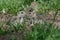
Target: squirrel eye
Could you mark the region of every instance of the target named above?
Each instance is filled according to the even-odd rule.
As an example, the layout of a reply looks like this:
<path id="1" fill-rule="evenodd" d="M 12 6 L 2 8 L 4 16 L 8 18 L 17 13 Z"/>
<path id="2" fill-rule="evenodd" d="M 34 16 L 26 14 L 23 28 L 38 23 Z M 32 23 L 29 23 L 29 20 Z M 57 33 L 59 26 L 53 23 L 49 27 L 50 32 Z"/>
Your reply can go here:
<path id="1" fill-rule="evenodd" d="M 30 12 L 34 11 L 33 10 L 32 7 L 29 11 Z"/>
<path id="2" fill-rule="evenodd" d="M 20 13 L 23 14 L 23 12 Z"/>

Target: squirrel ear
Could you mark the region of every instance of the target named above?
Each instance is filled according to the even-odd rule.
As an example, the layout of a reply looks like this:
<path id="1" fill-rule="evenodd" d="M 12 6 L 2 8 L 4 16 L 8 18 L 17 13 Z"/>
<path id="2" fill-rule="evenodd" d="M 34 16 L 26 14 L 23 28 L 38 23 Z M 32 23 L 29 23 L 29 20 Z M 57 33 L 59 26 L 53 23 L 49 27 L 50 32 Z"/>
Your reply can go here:
<path id="1" fill-rule="evenodd" d="M 32 2 L 30 6 L 33 7 L 34 7 L 38 4 L 35 2 L 36 1 Z"/>

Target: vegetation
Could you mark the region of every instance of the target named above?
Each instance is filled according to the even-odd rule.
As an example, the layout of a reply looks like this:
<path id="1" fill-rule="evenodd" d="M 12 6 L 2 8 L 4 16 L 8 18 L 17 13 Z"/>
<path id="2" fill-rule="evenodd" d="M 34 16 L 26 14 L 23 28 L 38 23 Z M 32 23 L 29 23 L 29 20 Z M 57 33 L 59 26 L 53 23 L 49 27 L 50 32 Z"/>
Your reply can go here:
<path id="1" fill-rule="evenodd" d="M 29 32 L 27 32 L 24 40 L 60 40 L 60 36 L 59 38 L 60 34 L 59 36 L 60 33 L 59 32 L 60 28 L 58 28 L 55 26 L 51 24 L 47 23 L 43 24 L 35 24 L 33 28 L 32 26 L 32 32 L 27 31 Z"/>
<path id="2" fill-rule="evenodd" d="M 22 10 L 31 4 L 31 2 L 36 1 L 38 6 L 37 8 L 39 13 L 44 13 L 48 11 L 46 10 L 50 11 L 51 10 L 56 10 L 54 11 L 60 10 L 60 1 L 58 0 L 0 0 L 0 11 L 5 8 L 7 8 L 9 13 L 12 13 L 16 15 L 17 12 Z M 39 24 L 41 23 L 37 24 L 35 24 L 32 28 L 30 33 L 30 31 L 26 32 L 25 36 L 23 36 L 23 40 L 60 40 L 60 28 L 59 28 L 55 25 L 49 23 Z M 14 29 L 15 32 L 19 32 L 18 31 L 20 27 L 22 31 L 23 29 L 23 33 L 25 30 L 24 23 L 22 27 L 22 25 L 13 26 L 15 25 L 11 25 L 10 24 L 11 28 L 5 31 L 1 30 L 1 27 L 0 30 L 0 37 L 2 35 L 11 33 Z M 11 37 L 11 40 L 14 40 L 14 37 Z M 12 27 L 13 27 L 13 28 L 12 29 Z"/>

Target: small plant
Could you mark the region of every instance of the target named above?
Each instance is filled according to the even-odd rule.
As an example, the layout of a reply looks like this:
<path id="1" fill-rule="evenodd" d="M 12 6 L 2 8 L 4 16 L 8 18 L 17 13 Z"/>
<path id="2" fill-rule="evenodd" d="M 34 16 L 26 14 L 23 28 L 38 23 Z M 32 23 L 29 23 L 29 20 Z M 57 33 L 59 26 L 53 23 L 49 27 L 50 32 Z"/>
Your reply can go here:
<path id="1" fill-rule="evenodd" d="M 57 37 L 60 36 L 60 35 L 58 35 L 60 32 L 56 34 L 57 31 L 60 30 L 60 29 L 53 25 L 49 23 L 50 24 L 46 23 L 41 25 L 40 24 L 36 24 L 32 27 L 32 31 L 30 33 L 29 31 L 27 32 L 25 38 L 24 36 L 25 39 L 23 40 L 58 40 L 60 37 L 58 39 Z M 55 27 L 56 27 L 56 28 L 55 29 Z M 56 36 L 56 35 L 57 35 L 58 36 Z"/>
<path id="2" fill-rule="evenodd" d="M 0 22 L 0 36 L 6 34 L 12 33 L 13 32 L 17 32 L 17 34 L 20 29 L 22 32 L 23 37 L 22 35 L 23 40 L 60 40 L 60 28 L 54 25 L 53 26 L 53 22 L 52 24 L 44 22 L 46 23 L 43 24 L 39 24 L 41 23 L 35 24 L 33 24 L 35 25 L 31 27 L 30 31 L 26 31 L 25 28 L 26 30 L 25 25 L 26 24 L 20 25 L 21 24 L 13 25 L 9 24 L 9 26 L 10 26 L 8 30 L 4 30 L 4 32 L 1 28 L 3 24 L 3 23 Z M 42 13 L 45 14 L 45 13 L 50 11 L 51 10 L 55 10 L 56 12 L 56 14 L 54 16 L 54 21 L 57 14 L 57 11 L 60 10 L 60 1 L 58 0 L 17 0 L 19 1 L 15 0 L 0 0 L 0 11 L 2 11 L 2 9 L 5 14 L 5 12 L 3 9 L 7 8 L 8 10 L 7 9 L 8 13 L 12 13 L 12 14 L 16 15 L 17 12 L 23 10 L 25 9 L 23 8 L 27 8 L 27 6 L 31 5 L 31 2 L 35 1 L 37 4 L 37 9 L 38 13 Z M 10 40 L 16 40 L 15 36 L 13 35 L 12 35 Z M 7 24 L 8 24 L 8 23 L 7 22 Z M 24 33 L 25 33 L 25 34 L 24 35 Z"/>

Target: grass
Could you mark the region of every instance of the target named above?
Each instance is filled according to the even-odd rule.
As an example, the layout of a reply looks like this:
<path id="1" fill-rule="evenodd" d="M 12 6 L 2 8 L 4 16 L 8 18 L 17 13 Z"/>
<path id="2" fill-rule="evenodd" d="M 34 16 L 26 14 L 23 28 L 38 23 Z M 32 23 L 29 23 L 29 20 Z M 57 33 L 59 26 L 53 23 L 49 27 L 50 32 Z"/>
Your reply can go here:
<path id="1" fill-rule="evenodd" d="M 13 1 L 9 0 L 0 0 L 0 9 L 1 11 L 4 7 L 6 9 L 7 8 L 9 13 L 11 13 L 16 14 L 18 11 L 22 10 L 28 6 L 26 5 L 30 5 L 32 1 L 36 1 L 38 6 L 38 8 L 37 8 L 40 13 L 45 13 L 47 9 L 48 10 L 54 10 L 58 9 L 56 10 L 60 9 L 60 1 L 58 0 L 21 0 L 23 1 L 19 0 L 18 1 L 16 0 L 11 0 Z"/>
<path id="2" fill-rule="evenodd" d="M 32 2 L 32 0 L 31 1 L 27 0 L 21 0 L 23 1 L 19 0 L 18 1 L 16 0 L 0 0 L 0 9 L 1 11 L 4 7 L 6 9 L 7 8 L 9 13 L 11 13 L 16 14 L 18 11 L 23 10 L 23 6 L 25 9 L 26 6 Z"/>
<path id="3" fill-rule="evenodd" d="M 31 31 L 26 32 L 25 36 L 23 35 L 23 38 L 24 38 L 23 40 L 60 40 L 60 28 L 56 27 L 56 26 L 48 23 L 41 24 L 39 23 L 39 24 L 36 24 L 32 27 Z M 30 5 L 32 1 L 34 1 L 34 0 L 19 0 L 17 1 L 17 0 L 0 0 L 0 12 L 2 9 L 7 8 L 9 13 L 12 13 L 16 15 L 17 12 L 22 10 L 27 7 L 27 5 Z M 38 7 L 37 7 L 39 13 L 45 13 L 46 12 L 46 10 L 59 10 L 60 9 L 60 1 L 59 0 L 35 0 L 37 3 Z M 12 27 L 9 30 L 6 31 L 1 30 L 1 28 L 0 28 L 0 36 L 4 34 L 8 34 L 11 33 L 12 31 L 18 32 L 18 30 L 20 30 L 19 28 L 21 28 L 21 30 L 23 30 L 23 32 L 25 31 L 25 27 L 24 24 L 23 25 L 16 25 L 15 27 L 14 25 L 10 25 Z M 11 40 L 14 40 L 13 37 L 11 37 Z M 1 26 L 1 25 L 0 25 Z M 56 27 L 56 28 L 55 28 Z M 23 33 L 22 33 L 23 34 Z"/>
<path id="4" fill-rule="evenodd" d="M 44 22 L 46 23 L 42 24 L 38 23 L 40 24 L 36 24 L 33 26 L 32 27 L 30 31 L 25 31 L 25 27 L 26 26 L 21 25 L 13 26 L 13 27 L 16 33 L 17 32 L 20 30 L 19 27 L 20 27 L 22 31 L 23 33 L 22 32 L 23 38 L 22 36 L 23 40 L 60 40 L 60 28 L 52 24 Z M 0 36 L 3 35 L 12 33 L 12 30 L 9 31 L 5 31 L 5 32 L 2 30 L 0 30 Z M 11 38 L 12 39 L 13 39 L 12 35 Z M 25 32 L 25 35 L 24 33 Z"/>
<path id="5" fill-rule="evenodd" d="M 60 28 L 58 28 L 55 26 L 51 24 L 45 24 L 47 23 L 41 25 L 39 24 L 35 24 L 33 28 L 32 27 L 32 32 L 27 31 L 29 32 L 27 32 L 25 38 L 24 36 L 25 39 L 23 40 L 59 40 L 60 38 L 60 34 L 59 36 L 60 32 L 58 32 L 60 29 Z M 56 27 L 56 28 L 55 29 L 55 27 Z"/>

